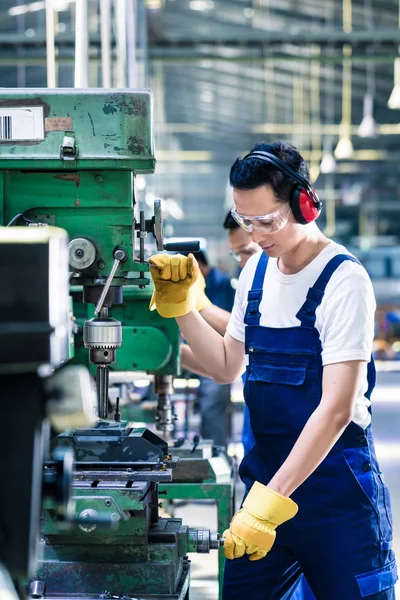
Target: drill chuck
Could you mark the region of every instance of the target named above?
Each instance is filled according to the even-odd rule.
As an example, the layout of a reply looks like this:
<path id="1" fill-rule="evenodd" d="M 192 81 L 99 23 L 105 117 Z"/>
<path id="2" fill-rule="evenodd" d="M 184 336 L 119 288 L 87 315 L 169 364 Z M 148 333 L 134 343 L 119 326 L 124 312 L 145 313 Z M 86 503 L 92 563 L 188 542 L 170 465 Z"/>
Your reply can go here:
<path id="1" fill-rule="evenodd" d="M 104 318 L 95 318 L 84 322 L 83 339 L 85 347 L 89 349 L 115 349 L 120 347 L 122 343 L 122 327 L 121 322 L 110 317 Z"/>

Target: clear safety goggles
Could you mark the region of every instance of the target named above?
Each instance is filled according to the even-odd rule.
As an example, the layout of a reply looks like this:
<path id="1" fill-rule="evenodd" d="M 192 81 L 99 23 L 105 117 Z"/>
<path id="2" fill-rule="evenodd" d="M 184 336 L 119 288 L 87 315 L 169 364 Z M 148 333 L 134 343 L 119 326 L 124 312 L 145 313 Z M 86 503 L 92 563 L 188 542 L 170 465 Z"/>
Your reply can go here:
<path id="1" fill-rule="evenodd" d="M 236 250 L 232 250 L 231 249 L 230 254 L 236 261 L 240 263 L 242 259 L 242 258 L 251 256 L 260 250 L 260 248 L 258 244 L 252 243 L 244 247 L 239 248 Z"/>
<path id="2" fill-rule="evenodd" d="M 260 216 L 255 216 L 249 217 L 238 213 L 235 204 L 231 210 L 231 214 L 234 219 L 242 228 L 248 232 L 255 230 L 266 234 L 274 233 L 282 229 L 287 224 L 291 210 L 289 205 L 285 204 L 283 208 L 276 212 Z"/>

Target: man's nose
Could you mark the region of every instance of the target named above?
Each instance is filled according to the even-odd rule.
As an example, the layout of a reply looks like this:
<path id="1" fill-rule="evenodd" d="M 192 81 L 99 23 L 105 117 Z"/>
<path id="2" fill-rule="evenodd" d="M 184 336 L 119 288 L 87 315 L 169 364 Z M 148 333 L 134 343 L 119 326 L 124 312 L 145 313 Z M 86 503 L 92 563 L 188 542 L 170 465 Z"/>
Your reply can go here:
<path id="1" fill-rule="evenodd" d="M 258 244 L 263 240 L 264 236 L 262 233 L 254 229 L 251 232 L 252 241 Z"/>

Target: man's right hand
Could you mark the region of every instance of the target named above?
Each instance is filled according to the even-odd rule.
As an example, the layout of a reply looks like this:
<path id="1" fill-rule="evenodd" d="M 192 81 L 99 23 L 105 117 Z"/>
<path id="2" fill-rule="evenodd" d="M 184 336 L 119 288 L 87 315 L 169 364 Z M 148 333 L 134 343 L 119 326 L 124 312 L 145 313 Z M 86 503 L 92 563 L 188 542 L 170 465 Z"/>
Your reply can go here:
<path id="1" fill-rule="evenodd" d="M 150 265 L 150 269 L 153 279 L 155 288 L 150 303 L 150 310 L 156 310 L 162 316 L 166 318 L 172 318 L 182 316 L 190 312 L 196 308 L 196 294 L 193 287 L 200 274 L 198 263 L 192 254 L 187 257 L 182 255 L 156 254 L 149 259 Z"/>

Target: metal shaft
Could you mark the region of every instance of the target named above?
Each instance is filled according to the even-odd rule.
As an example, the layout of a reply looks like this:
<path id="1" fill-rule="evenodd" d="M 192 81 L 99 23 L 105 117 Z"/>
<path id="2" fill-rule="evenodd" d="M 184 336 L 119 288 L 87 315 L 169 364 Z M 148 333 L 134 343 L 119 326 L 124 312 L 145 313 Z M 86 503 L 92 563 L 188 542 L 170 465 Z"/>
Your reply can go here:
<path id="1" fill-rule="evenodd" d="M 96 382 L 98 405 L 98 412 L 99 418 L 103 419 L 107 419 L 108 409 L 108 395 L 109 375 L 109 371 L 108 366 L 104 365 L 98 365 L 96 372 Z"/>
<path id="2" fill-rule="evenodd" d="M 173 419 L 174 421 L 173 407 L 171 401 L 171 395 L 173 392 L 173 380 L 172 375 L 155 375 L 154 382 L 154 390 L 157 397 L 156 416 L 155 418 L 156 422 L 156 429 L 163 432 L 164 437 L 168 439 L 174 428 Z"/>

